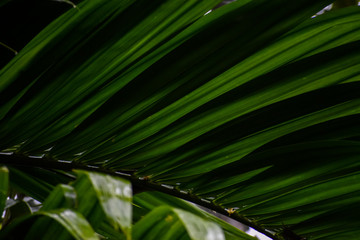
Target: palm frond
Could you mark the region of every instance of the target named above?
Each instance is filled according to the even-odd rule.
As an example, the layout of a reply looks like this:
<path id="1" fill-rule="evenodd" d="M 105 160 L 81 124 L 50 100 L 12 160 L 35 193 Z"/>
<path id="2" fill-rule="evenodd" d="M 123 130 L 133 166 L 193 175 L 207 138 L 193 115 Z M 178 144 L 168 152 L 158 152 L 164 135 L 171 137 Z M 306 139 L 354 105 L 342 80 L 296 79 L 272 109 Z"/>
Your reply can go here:
<path id="1" fill-rule="evenodd" d="M 10 167 L 10 184 L 43 202 L 58 183 L 68 183 L 75 175 L 63 175 L 71 169 L 85 169 L 126 177 L 136 187 L 159 190 L 206 206 L 222 213 L 230 212 L 232 217 L 260 230 L 275 239 L 288 239 L 291 234 L 313 239 L 332 239 L 336 236 L 356 239 L 359 223 L 352 210 L 359 202 L 359 160 L 360 66 L 360 10 L 356 7 L 345 8 L 310 18 L 332 1 L 239 0 L 209 12 L 221 2 L 217 0 L 178 0 L 158 1 L 130 0 L 122 1 L 84 0 L 52 22 L 25 46 L 0 72 L 0 151 L 0 162 Z M 100 193 L 109 197 L 121 187 L 91 182 L 96 189 L 79 202 L 91 200 L 100 212 L 94 213 L 94 218 L 104 215 L 112 220 L 110 225 L 96 225 L 91 216 L 88 222 L 98 231 L 120 228 L 129 239 L 129 201 L 123 202 L 124 212 L 117 212 L 96 197 Z M 151 217 L 139 221 L 139 225 L 148 224 L 138 236 L 149 231 L 160 234 L 168 224 L 166 215 L 176 220 L 167 238 L 188 231 L 187 239 L 201 239 L 194 235 L 184 219 L 198 219 L 168 205 L 154 210 L 148 216 L 158 216 L 162 224 L 153 229 L 149 226 L 157 221 Z M 83 172 L 74 188 L 82 192 L 87 188 L 79 183 L 92 174 Z M 208 229 L 207 220 L 197 220 L 200 229 Z M 10 165 L 42 168 L 35 170 L 14 168 Z M 81 210 L 85 219 L 90 216 Z M 18 176 L 12 181 L 12 174 Z"/>

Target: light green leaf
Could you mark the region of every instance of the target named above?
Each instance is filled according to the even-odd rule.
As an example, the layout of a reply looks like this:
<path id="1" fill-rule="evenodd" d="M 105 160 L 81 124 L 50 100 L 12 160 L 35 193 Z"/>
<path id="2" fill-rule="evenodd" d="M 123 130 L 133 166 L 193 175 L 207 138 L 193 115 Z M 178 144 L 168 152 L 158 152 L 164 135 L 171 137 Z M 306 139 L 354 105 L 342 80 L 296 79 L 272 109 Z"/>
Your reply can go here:
<path id="1" fill-rule="evenodd" d="M 226 239 L 231 240 L 229 239 L 253 240 L 254 238 L 244 233 L 244 232 L 222 220 L 200 209 L 195 205 L 172 196 L 162 193 L 154 191 L 149 192 L 145 192 L 138 194 L 134 195 L 134 216 L 135 220 L 140 219 L 152 210 L 157 207 L 164 206 L 169 206 L 173 208 L 180 209 L 186 212 L 190 212 L 195 215 L 203 219 L 216 224 L 223 230 Z"/>
<path id="2" fill-rule="evenodd" d="M 9 171 L 6 167 L 2 166 L 4 167 L 0 167 L 0 213 L 4 213 L 3 212 L 5 205 L 6 200 L 8 196 L 9 180 Z"/>
<path id="3" fill-rule="evenodd" d="M 58 185 L 51 193 L 44 202 L 41 210 L 44 211 L 52 210 L 60 208 L 67 208 L 72 209 L 76 207 L 77 196 L 75 190 L 75 189 L 68 185 Z"/>
<path id="4" fill-rule="evenodd" d="M 132 201 L 132 192 L 130 183 L 128 181 L 115 177 L 103 174 L 81 171 L 77 171 L 78 175 L 78 179 L 73 184 L 78 196 L 78 211 L 82 213 L 96 229 L 101 223 L 103 215 L 108 220 L 115 230 L 121 229 L 130 240 L 131 236 L 132 210 L 131 199 Z"/>
<path id="5" fill-rule="evenodd" d="M 184 225 L 191 239 L 196 240 L 225 240 L 224 234 L 223 233 L 220 227 L 214 223 L 206 221 L 200 218 L 195 215 L 180 209 L 174 209 L 174 211 L 177 215 Z"/>
<path id="6" fill-rule="evenodd" d="M 92 240 L 98 240 L 99 238 L 94 231 L 90 225 L 86 220 L 80 213 L 73 211 L 69 209 L 60 209 L 56 210 L 44 212 L 40 211 L 35 214 L 16 219 L 11 225 L 0 232 L 0 237 L 4 239 L 9 239 L 10 237 L 14 237 L 17 239 L 47 239 L 43 237 L 54 237 L 54 233 L 55 234 L 61 233 L 66 228 L 68 235 L 55 235 L 57 239 L 68 239 L 71 235 L 74 239 L 81 240 L 87 239 Z M 34 235 L 27 235 L 26 231 L 19 231 L 22 227 L 26 227 L 26 225 L 31 224 L 33 219 L 38 219 L 39 217 L 43 217 L 50 218 L 56 221 L 52 223 L 53 228 L 51 234 L 46 229 L 42 228 L 45 226 L 39 226 L 35 229 L 38 232 Z M 56 225 L 53 224 L 56 222 Z"/>
<path id="7" fill-rule="evenodd" d="M 180 209 L 175 209 L 165 206 L 156 208 L 135 224 L 133 237 L 136 239 L 160 239 L 163 235 L 165 239 L 171 239 L 183 237 L 186 235 L 193 240 L 224 240 L 225 238 L 223 231 L 217 224 L 203 219 L 193 214 Z M 181 231 L 181 228 L 186 229 L 186 232 Z"/>
<path id="8" fill-rule="evenodd" d="M 39 212 L 38 214 L 44 215 L 53 219 L 59 223 L 76 239 L 81 240 L 85 239 L 94 240 L 99 239 L 99 238 L 95 233 L 88 222 L 86 220 L 80 213 L 66 209 L 65 210 L 61 210 L 45 212 Z"/>
<path id="9" fill-rule="evenodd" d="M 41 212 L 57 211 L 59 209 L 75 209 L 76 205 L 76 195 L 75 191 L 71 186 L 65 185 L 58 185 L 50 194 L 44 202 L 42 207 Z M 29 230 L 26 234 L 26 239 L 34 239 L 39 238 L 39 229 L 43 228 L 41 239 L 46 239 L 53 234 L 56 233 L 58 239 L 69 239 L 70 235 L 66 229 L 59 228 L 59 226 L 53 222 L 48 218 L 39 218 L 34 222 Z"/>

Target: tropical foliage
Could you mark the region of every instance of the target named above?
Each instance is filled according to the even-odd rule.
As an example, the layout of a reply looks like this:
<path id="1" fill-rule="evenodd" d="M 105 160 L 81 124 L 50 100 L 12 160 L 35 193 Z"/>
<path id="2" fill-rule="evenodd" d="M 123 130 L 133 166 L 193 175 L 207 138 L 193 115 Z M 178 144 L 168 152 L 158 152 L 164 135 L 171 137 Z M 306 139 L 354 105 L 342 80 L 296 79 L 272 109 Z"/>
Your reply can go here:
<path id="1" fill-rule="evenodd" d="M 1 239 L 93 239 L 254 239 L 248 235 L 179 198 L 185 199 L 229 216 L 275 239 L 357 239 L 359 234 L 360 168 L 360 97 L 360 9 L 354 6 L 331 11 L 316 17 L 311 17 L 333 1 L 239 0 L 217 9 L 220 0 L 84 0 L 79 2 L 61 1 L 57 2 L 27 1 L 25 12 L 43 16 L 40 24 L 28 24 L 24 18 L 21 26 L 6 20 L 5 39 L 0 39 L 2 50 L 17 56 L 1 58 L 0 88 L 0 183 Z M 8 20 L 24 1 L 20 0 L 0 1 L 0 17 Z M 40 202 L 40 206 L 29 204 L 34 199 Z"/>

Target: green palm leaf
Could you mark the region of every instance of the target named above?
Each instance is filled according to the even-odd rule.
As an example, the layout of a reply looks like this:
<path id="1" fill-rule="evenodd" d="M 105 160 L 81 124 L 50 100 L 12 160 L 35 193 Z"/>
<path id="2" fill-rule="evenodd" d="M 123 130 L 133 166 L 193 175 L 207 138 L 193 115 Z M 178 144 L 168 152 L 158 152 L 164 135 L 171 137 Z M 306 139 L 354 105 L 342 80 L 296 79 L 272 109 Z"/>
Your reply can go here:
<path id="1" fill-rule="evenodd" d="M 310 17 L 332 1 L 240 0 L 207 13 L 222 1 L 199 1 L 85 0 L 52 22 L 24 47 L 0 72 L 0 162 L 10 167 L 10 183 L 12 187 L 41 201 L 45 200 L 56 185 L 78 179 L 72 186 L 84 194 L 79 197 L 79 211 L 98 232 L 121 238 L 120 229 L 129 240 L 131 225 L 130 195 L 124 194 L 123 181 L 86 172 L 69 173 L 70 169 L 86 169 L 124 177 L 132 181 L 135 191 L 154 189 L 192 201 L 226 214 L 275 238 L 290 239 L 297 235 L 313 239 L 356 238 L 359 224 L 354 212 L 359 201 L 359 108 L 360 10 L 355 7 L 332 11 L 316 18 Z M 166 227 L 172 228 L 163 238 L 202 239 L 208 230 L 217 227 L 169 204 L 163 203 L 135 224 L 135 239 L 145 239 L 164 234 Z M 200 237 L 190 227 L 199 222 Z M 114 200 L 119 207 L 116 212 L 112 201 L 103 201 L 103 197 Z M 151 195 L 142 195 L 144 201 L 151 200 Z M 17 165 L 43 168 L 24 169 Z M 167 216 L 175 220 L 167 223 Z"/>

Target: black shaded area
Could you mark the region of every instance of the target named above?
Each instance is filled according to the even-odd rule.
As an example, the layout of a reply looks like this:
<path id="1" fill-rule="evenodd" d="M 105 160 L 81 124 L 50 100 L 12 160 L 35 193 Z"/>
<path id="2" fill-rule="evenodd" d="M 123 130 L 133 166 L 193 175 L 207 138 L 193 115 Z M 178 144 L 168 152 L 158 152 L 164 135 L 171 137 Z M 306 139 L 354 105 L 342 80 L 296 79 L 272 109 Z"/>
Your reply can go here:
<path id="1" fill-rule="evenodd" d="M 73 6 L 64 2 L 52 0 L 12 0 L 0 7 L 0 42 L 18 52 L 45 27 L 51 22 Z M 0 45 L 0 68 L 4 67 L 15 55 L 14 52 L 2 45 Z M 75 5 L 80 1 L 73 1 Z"/>

